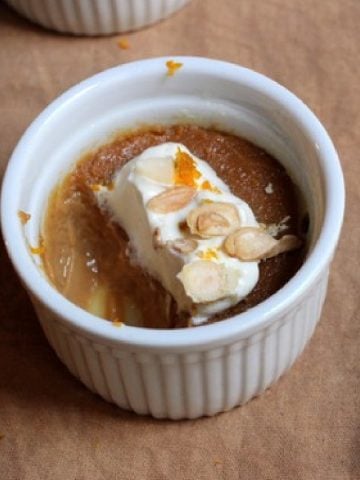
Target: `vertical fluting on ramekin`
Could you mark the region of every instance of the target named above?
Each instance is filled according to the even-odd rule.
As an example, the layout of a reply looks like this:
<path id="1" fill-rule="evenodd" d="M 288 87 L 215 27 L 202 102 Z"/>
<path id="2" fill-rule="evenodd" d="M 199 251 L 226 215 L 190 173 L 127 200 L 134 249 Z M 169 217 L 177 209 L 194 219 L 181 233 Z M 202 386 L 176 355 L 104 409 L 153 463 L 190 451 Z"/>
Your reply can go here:
<path id="1" fill-rule="evenodd" d="M 144 415 L 149 414 L 157 418 L 188 419 L 214 415 L 244 404 L 261 393 L 275 382 L 291 366 L 301 353 L 309 340 L 319 319 L 326 291 L 328 272 L 327 269 L 314 285 L 310 286 L 303 298 L 284 315 L 268 327 L 245 338 L 236 338 L 228 345 L 204 351 L 200 349 L 192 352 L 174 353 L 151 353 L 132 350 L 121 351 L 109 345 L 101 344 L 68 329 L 53 317 L 35 300 L 34 304 L 46 337 L 60 359 L 74 375 L 82 381 L 89 389 L 122 408 Z"/>
<path id="2" fill-rule="evenodd" d="M 6 0 L 16 11 L 30 20 L 44 27 L 61 32 L 79 35 L 107 35 L 136 30 L 152 24 L 169 16 L 184 6 L 189 0 L 55 0 Z"/>

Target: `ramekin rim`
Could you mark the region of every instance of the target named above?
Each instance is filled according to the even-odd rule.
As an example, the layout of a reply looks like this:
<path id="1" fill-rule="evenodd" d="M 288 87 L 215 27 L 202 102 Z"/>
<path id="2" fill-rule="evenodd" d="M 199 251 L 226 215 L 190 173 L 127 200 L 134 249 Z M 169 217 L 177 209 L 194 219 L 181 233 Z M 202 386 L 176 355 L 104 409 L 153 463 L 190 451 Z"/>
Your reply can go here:
<path id="1" fill-rule="evenodd" d="M 342 171 L 336 150 L 326 130 L 311 110 L 297 97 L 283 86 L 262 74 L 236 64 L 214 59 L 199 57 L 175 56 L 176 61 L 182 62 L 185 68 L 192 67 L 194 71 L 208 73 L 217 71 L 229 78 L 241 75 L 242 82 L 246 81 L 256 88 L 261 83 L 261 91 L 270 96 L 289 111 L 307 132 L 319 147 L 319 156 L 326 183 L 326 210 L 322 230 L 313 250 L 299 270 L 281 289 L 264 301 L 245 312 L 220 322 L 191 329 L 161 330 L 127 326 L 120 328 L 114 327 L 110 322 L 94 316 L 73 304 L 59 293 L 40 273 L 30 257 L 23 240 L 16 215 L 10 215 L 5 200 L 11 193 L 11 185 L 16 174 L 16 168 L 23 151 L 41 126 L 55 113 L 60 106 L 64 107 L 68 101 L 76 101 L 77 97 L 97 86 L 98 82 L 111 81 L 114 73 L 121 72 L 131 74 L 139 68 L 143 69 L 145 65 L 164 68 L 164 62 L 171 57 L 159 57 L 140 60 L 113 67 L 90 77 L 75 85 L 60 95 L 43 110 L 27 129 L 19 141 L 11 157 L 3 180 L 1 196 L 1 218 L 3 235 L 9 255 L 16 270 L 30 292 L 62 321 L 72 328 L 94 338 L 111 343 L 162 349 L 198 347 L 237 338 L 246 338 L 253 330 L 259 330 L 264 326 L 270 324 L 286 312 L 315 282 L 331 261 L 340 233 L 344 211 L 345 190 Z M 16 251 L 16 242 L 11 234 L 17 235 L 17 244 L 23 244 L 23 251 Z"/>

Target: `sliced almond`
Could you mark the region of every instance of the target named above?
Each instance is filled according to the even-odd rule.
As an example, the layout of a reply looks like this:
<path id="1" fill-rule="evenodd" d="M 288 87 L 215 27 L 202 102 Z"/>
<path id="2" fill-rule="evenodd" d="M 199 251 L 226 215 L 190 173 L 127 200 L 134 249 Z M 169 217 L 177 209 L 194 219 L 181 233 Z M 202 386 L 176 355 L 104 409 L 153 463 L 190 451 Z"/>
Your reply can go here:
<path id="1" fill-rule="evenodd" d="M 287 224 L 291 217 L 290 216 L 286 216 L 278 223 L 272 223 L 264 226 L 266 230 L 271 236 L 276 237 L 282 232 L 285 230 L 289 229 L 289 227 Z"/>
<path id="2" fill-rule="evenodd" d="M 231 234 L 227 237 L 224 243 L 224 247 L 227 253 L 244 261 L 256 261 L 261 260 L 275 256 L 280 253 L 298 248 L 301 244 L 301 242 L 295 235 L 287 235 L 278 240 L 275 239 L 265 231 L 263 229 L 254 227 L 242 227 Z"/>
<path id="3" fill-rule="evenodd" d="M 171 241 L 167 241 L 167 246 L 173 250 L 178 253 L 185 254 L 191 253 L 192 252 L 197 248 L 198 242 L 194 239 L 189 238 L 186 238 L 182 239 L 178 239 Z"/>
<path id="4" fill-rule="evenodd" d="M 198 232 L 200 232 L 202 236 L 206 235 L 207 236 L 216 236 L 223 235 L 223 232 L 229 230 L 230 224 L 228 220 L 222 215 L 218 213 L 214 212 L 204 213 L 199 215 L 197 219 L 197 226 Z"/>
<path id="5" fill-rule="evenodd" d="M 223 202 L 204 203 L 190 212 L 187 217 L 187 223 L 192 234 L 196 234 L 202 237 L 206 238 L 214 236 L 222 236 L 227 235 L 240 226 L 240 219 L 235 205 Z"/>
<path id="6" fill-rule="evenodd" d="M 173 184 L 174 174 L 174 163 L 173 159 L 170 155 L 169 157 L 160 158 L 156 157 L 152 158 L 140 159 L 137 162 L 135 170 L 136 173 L 145 177 L 157 183 L 168 185 Z"/>
<path id="7" fill-rule="evenodd" d="M 224 247 L 227 253 L 244 261 L 252 261 L 259 260 L 272 248 L 276 245 L 277 241 L 274 239 L 262 229 L 254 227 L 242 227 L 229 235 L 224 242 Z"/>
<path id="8" fill-rule="evenodd" d="M 164 214 L 176 211 L 181 209 L 188 205 L 195 196 L 197 192 L 194 188 L 186 186 L 175 186 L 167 189 L 163 192 L 155 196 L 148 201 L 147 206 L 150 210 L 156 213 Z"/>
<path id="9" fill-rule="evenodd" d="M 280 238 L 277 242 L 277 243 L 268 253 L 266 257 L 266 258 L 270 258 L 282 253 L 300 248 L 302 246 L 302 242 L 297 236 L 293 235 L 284 235 L 284 236 Z"/>
<path id="10" fill-rule="evenodd" d="M 185 265 L 178 276 L 184 287 L 186 294 L 196 303 L 206 303 L 216 301 L 229 295 L 235 291 L 238 280 L 238 275 L 232 270 L 228 272 L 224 265 L 210 261 L 204 261 L 200 260 Z"/>

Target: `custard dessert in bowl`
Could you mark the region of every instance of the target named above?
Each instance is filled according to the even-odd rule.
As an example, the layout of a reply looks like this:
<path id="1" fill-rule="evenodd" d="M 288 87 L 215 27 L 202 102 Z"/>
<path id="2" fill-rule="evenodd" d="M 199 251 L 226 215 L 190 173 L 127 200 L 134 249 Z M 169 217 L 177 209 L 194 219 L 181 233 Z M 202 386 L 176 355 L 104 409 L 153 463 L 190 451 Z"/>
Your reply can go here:
<path id="1" fill-rule="evenodd" d="M 111 142 L 85 155 L 52 193 L 42 229 L 42 258 L 45 271 L 55 286 L 70 300 L 92 313 L 118 323 L 156 328 L 170 328 L 199 325 L 233 316 L 261 302 L 286 283 L 299 267 L 304 256 L 300 237 L 306 232 L 300 230 L 301 205 L 292 182 L 283 167 L 262 149 L 241 138 L 193 125 L 177 125 L 164 127 L 144 127 L 133 132 L 121 133 Z"/>
<path id="2" fill-rule="evenodd" d="M 301 101 L 282 87 L 255 72 L 215 60 L 188 57 L 175 59 L 180 68 L 170 76 L 166 59 L 151 59 L 118 67 L 102 73 L 74 87 L 49 106 L 30 127 L 14 152 L 5 177 L 2 195 L 2 221 L 4 237 L 14 265 L 28 289 L 47 338 L 69 370 L 93 391 L 123 408 L 161 418 L 194 418 L 223 411 L 245 402 L 268 387 L 294 362 L 310 337 L 319 318 L 325 294 L 329 266 L 339 236 L 343 213 L 344 193 L 341 171 L 335 149 L 320 123 Z"/>

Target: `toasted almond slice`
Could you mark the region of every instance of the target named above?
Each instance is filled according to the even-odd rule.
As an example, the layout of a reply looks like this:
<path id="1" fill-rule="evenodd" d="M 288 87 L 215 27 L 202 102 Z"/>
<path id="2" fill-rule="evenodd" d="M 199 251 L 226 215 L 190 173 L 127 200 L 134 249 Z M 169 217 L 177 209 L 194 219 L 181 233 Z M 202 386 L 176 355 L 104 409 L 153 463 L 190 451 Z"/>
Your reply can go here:
<path id="1" fill-rule="evenodd" d="M 198 243 L 195 239 L 187 238 L 183 238 L 185 239 L 180 238 L 172 241 L 167 241 L 167 246 L 172 249 L 176 252 L 178 253 L 187 254 L 193 252 L 197 247 Z"/>
<path id="2" fill-rule="evenodd" d="M 229 235 L 224 242 L 224 247 L 227 253 L 244 261 L 252 261 L 259 260 L 278 243 L 275 239 L 274 239 L 262 229 L 254 227 L 242 227 Z"/>
<path id="3" fill-rule="evenodd" d="M 267 253 L 266 258 L 270 258 L 282 253 L 300 248 L 302 246 L 302 242 L 297 236 L 293 235 L 285 235 L 278 240 L 276 245 Z"/>
<path id="4" fill-rule="evenodd" d="M 294 235 L 287 235 L 282 238 L 283 239 L 277 240 L 260 228 L 252 227 L 242 227 L 231 234 L 227 237 L 224 243 L 224 247 L 227 253 L 244 261 L 256 261 L 272 257 L 277 255 L 280 253 L 297 248 L 301 245 L 301 241 Z"/>
<path id="5" fill-rule="evenodd" d="M 188 205 L 195 196 L 197 192 L 194 188 L 186 186 L 175 186 L 167 189 L 163 192 L 155 196 L 148 201 L 147 206 L 150 210 L 156 213 L 164 214 L 176 211 L 181 209 Z"/>
<path id="6" fill-rule="evenodd" d="M 228 231 L 230 224 L 228 220 L 222 215 L 218 213 L 214 212 L 204 213 L 199 215 L 197 219 L 197 228 L 201 235 L 212 236 L 216 236 L 223 235 L 223 231 Z"/>
<path id="7" fill-rule="evenodd" d="M 174 168 L 174 162 L 171 156 L 163 158 L 154 157 L 141 160 L 139 159 L 136 165 L 135 172 L 140 175 L 144 176 L 152 181 L 166 185 L 172 185 L 173 183 L 175 169 Z"/>
<path id="8" fill-rule="evenodd" d="M 285 216 L 280 222 L 276 223 L 272 223 L 265 226 L 265 229 L 271 236 L 276 237 L 282 232 L 285 230 L 289 229 L 289 227 L 287 224 L 291 217 L 289 216 Z"/>
<path id="9" fill-rule="evenodd" d="M 238 280 L 238 275 L 233 271 L 228 271 L 224 265 L 210 261 L 199 260 L 185 265 L 178 276 L 184 287 L 186 294 L 196 303 L 205 303 L 215 301 L 225 297 L 235 291 Z"/>
<path id="10" fill-rule="evenodd" d="M 227 235 L 240 226 L 240 219 L 235 205 L 224 202 L 214 202 L 203 204 L 190 212 L 187 217 L 187 223 L 192 234 L 196 234 L 204 238 L 215 236 L 222 236 Z"/>

